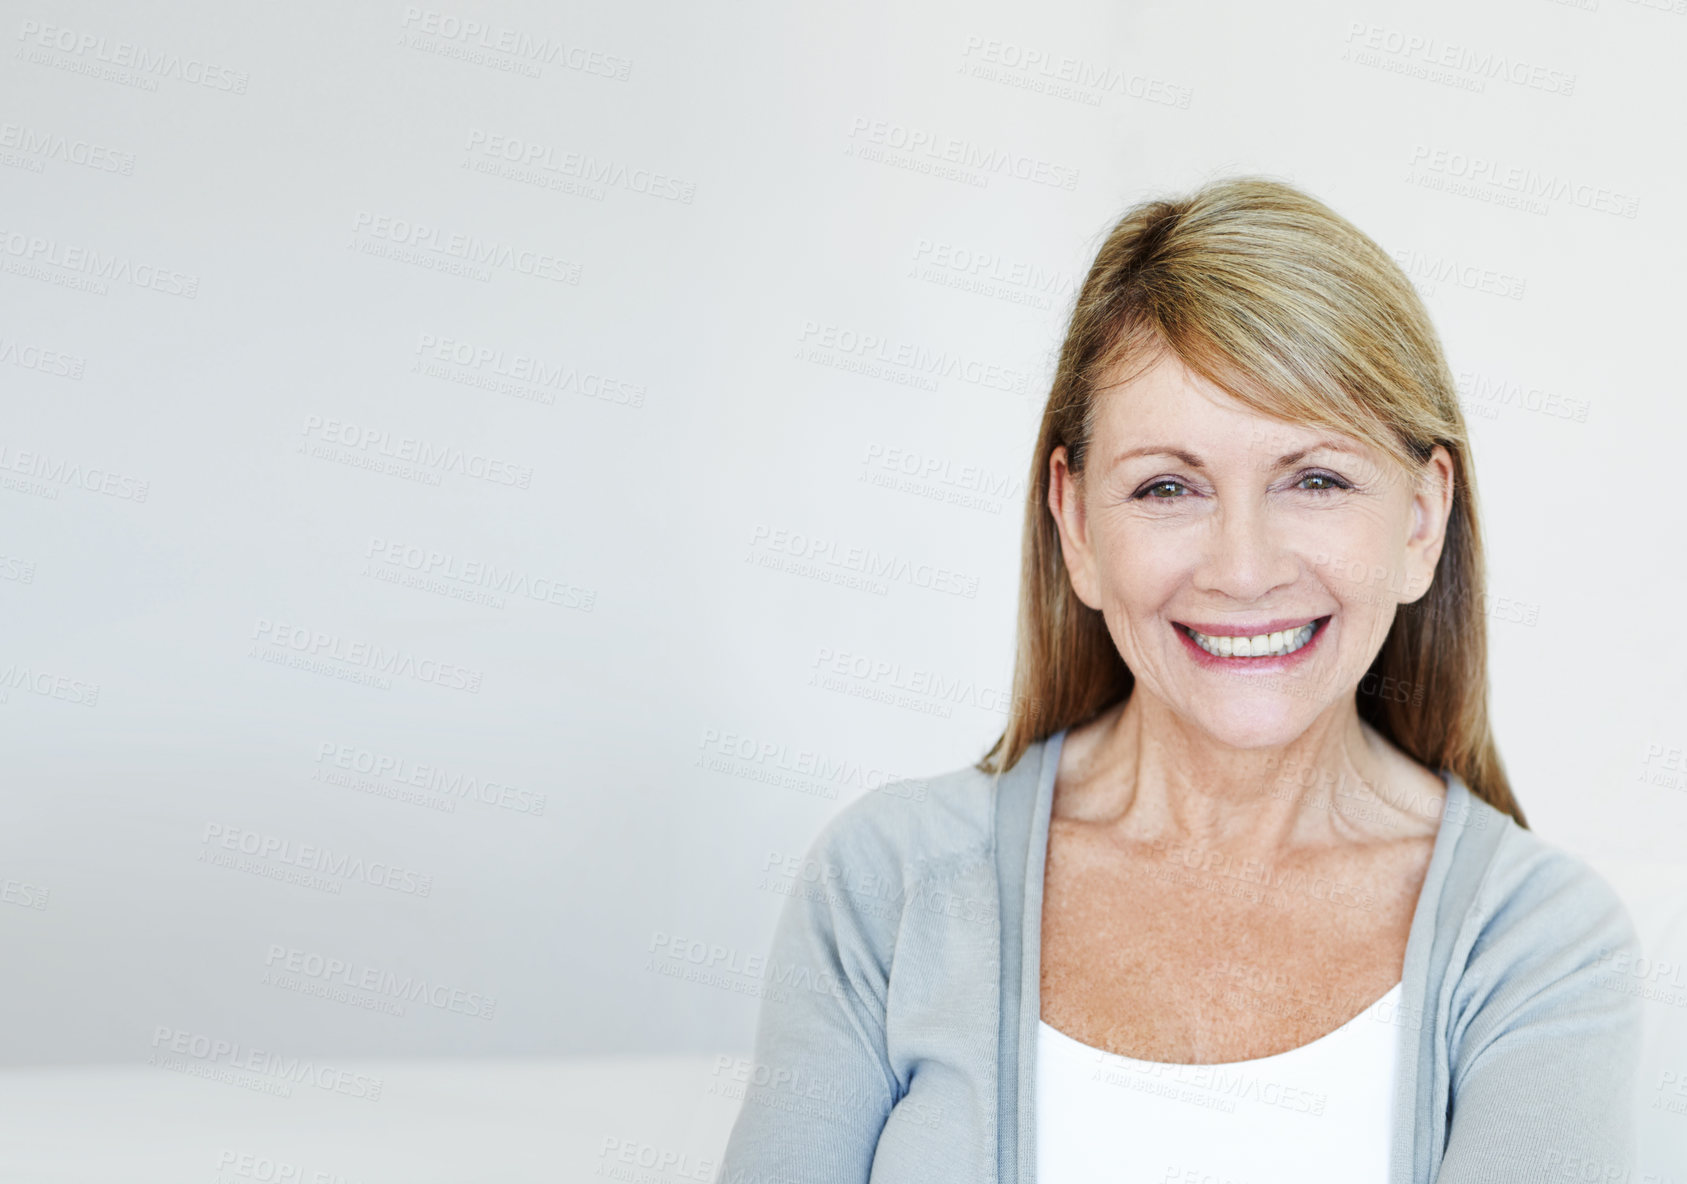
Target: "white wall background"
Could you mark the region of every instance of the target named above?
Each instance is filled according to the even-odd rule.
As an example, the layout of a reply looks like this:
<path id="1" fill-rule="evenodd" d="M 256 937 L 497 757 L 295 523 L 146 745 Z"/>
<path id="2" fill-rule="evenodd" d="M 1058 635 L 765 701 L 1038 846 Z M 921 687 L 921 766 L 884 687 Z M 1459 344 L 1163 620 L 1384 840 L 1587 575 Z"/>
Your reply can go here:
<path id="1" fill-rule="evenodd" d="M 1502 751 L 1536 831 L 1595 863 L 1624 894 L 1657 949 L 1687 951 L 1687 683 L 1674 639 L 1683 583 L 1681 304 L 1683 159 L 1677 147 L 1687 15 L 1680 0 L 1391 4 L 649 4 L 5 3 L 0 14 L 0 949 L 0 1064 L 144 1066 L 166 1031 L 352 1064 L 368 1058 L 701 1055 L 749 1049 L 755 998 L 662 975 L 650 947 L 678 935 L 749 957 L 762 951 L 781 901 L 763 871 L 871 785 L 969 764 L 998 733 L 1010 670 L 1022 477 L 1069 300 L 1105 229 L 1131 201 L 1238 171 L 1279 175 L 1330 201 L 1405 263 L 1428 298 L 1467 396 L 1492 566 L 1492 693 Z M 1687 971 L 1652 973 L 1643 1127 L 1656 1165 L 1686 1134 Z M 448 988 L 393 1015 L 307 971 L 319 962 Z M 891 574 L 851 585 L 856 549 Z"/>

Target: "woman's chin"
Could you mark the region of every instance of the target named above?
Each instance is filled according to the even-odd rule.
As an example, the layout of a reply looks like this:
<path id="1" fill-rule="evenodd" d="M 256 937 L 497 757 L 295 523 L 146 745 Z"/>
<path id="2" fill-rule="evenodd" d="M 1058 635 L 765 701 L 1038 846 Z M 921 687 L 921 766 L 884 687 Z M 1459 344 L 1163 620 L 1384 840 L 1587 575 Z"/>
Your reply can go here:
<path id="1" fill-rule="evenodd" d="M 1305 711 L 1303 705 L 1293 704 L 1274 705 L 1258 702 L 1235 704 L 1231 710 L 1219 710 L 1215 704 L 1204 704 L 1191 721 L 1221 747 L 1240 750 L 1281 748 L 1298 740 L 1312 723 L 1316 714 Z"/>

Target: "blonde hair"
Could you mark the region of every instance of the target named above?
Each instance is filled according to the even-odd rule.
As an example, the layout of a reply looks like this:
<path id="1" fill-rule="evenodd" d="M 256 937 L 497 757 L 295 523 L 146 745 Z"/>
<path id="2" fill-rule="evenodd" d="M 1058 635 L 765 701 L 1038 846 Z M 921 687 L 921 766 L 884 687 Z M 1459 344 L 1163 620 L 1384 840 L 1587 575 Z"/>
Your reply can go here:
<path id="1" fill-rule="evenodd" d="M 1164 350 L 1257 413 L 1362 439 L 1414 473 L 1440 443 L 1453 460 L 1454 496 L 1444 542 L 1430 589 L 1398 612 L 1366 679 L 1402 693 L 1358 695 L 1360 716 L 1423 766 L 1455 772 L 1477 796 L 1526 826 L 1493 741 L 1488 718 L 1483 558 L 1468 435 L 1442 348 L 1423 303 L 1400 268 L 1376 243 L 1319 201 L 1280 181 L 1244 176 L 1215 182 L 1182 199 L 1146 201 L 1129 209 L 1109 233 L 1078 292 L 1040 428 L 1027 487 L 1013 701 L 1005 731 L 976 767 L 993 774 L 1012 769 L 1031 744 L 1089 720 L 1130 694 L 1134 681 L 1098 612 L 1081 603 L 1071 586 L 1048 501 L 1051 453 L 1065 445 L 1073 472 L 1081 475 L 1098 407 L 1098 386 L 1123 363 L 1145 360 Z"/>

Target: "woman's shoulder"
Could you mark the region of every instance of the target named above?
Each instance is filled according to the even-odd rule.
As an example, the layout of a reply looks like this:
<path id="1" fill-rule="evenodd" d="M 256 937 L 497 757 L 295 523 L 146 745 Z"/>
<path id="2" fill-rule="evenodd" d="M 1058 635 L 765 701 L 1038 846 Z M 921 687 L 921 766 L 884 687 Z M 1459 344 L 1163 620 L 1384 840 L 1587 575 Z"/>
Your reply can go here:
<path id="1" fill-rule="evenodd" d="M 866 792 L 839 811 L 822 827 L 814 842 L 814 854 L 844 865 L 875 864 L 910 872 L 957 860 L 983 857 L 993 850 L 996 777 L 968 764 L 932 776 L 892 779 Z"/>
<path id="2" fill-rule="evenodd" d="M 1464 1092 L 1479 1065 L 1494 1065 L 1486 1079 L 1517 1084 L 1542 1073 L 1582 1075 L 1588 1081 L 1606 1080 L 1616 1089 L 1632 1075 L 1644 1023 L 1631 968 L 1642 962 L 1640 941 L 1630 912 L 1611 884 L 1585 860 L 1490 805 L 1473 799 L 1470 824 L 1485 829 L 1487 842 L 1473 842 L 1470 849 L 1488 853 L 1468 909 L 1448 920 L 1458 928 L 1446 977 L 1439 986 L 1449 1037 L 1453 1094 Z"/>
<path id="3" fill-rule="evenodd" d="M 1463 925 L 1470 952 L 1465 968 L 1491 983 L 1503 979 L 1537 978 L 1552 982 L 1580 976 L 1592 982 L 1594 973 L 1638 952 L 1639 939 L 1632 915 L 1613 885 L 1585 859 L 1470 794 L 1465 826 L 1497 830 L 1489 860 Z"/>

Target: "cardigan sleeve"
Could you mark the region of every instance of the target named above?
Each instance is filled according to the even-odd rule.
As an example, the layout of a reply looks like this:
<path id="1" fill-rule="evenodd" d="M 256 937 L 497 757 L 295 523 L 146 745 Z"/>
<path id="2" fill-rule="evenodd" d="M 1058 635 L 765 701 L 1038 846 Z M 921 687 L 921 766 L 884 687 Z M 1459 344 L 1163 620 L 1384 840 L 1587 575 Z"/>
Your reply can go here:
<path id="1" fill-rule="evenodd" d="M 1629 1180 L 1635 1156 L 1634 1093 L 1640 1058 L 1642 1010 L 1632 969 L 1641 949 L 1632 918 L 1610 885 L 1584 862 L 1514 827 L 1505 840 L 1526 853 L 1491 889 L 1487 918 L 1471 949 L 1449 1019 L 1451 1048 L 1447 1142 L 1435 1184 L 1506 1184 L 1562 1179 Z"/>
<path id="2" fill-rule="evenodd" d="M 779 916 L 769 953 L 751 1063 L 744 1067 L 744 1098 L 721 1162 L 720 1184 L 800 1180 L 804 1184 L 867 1184 L 881 1131 L 900 1091 L 886 1051 L 886 1021 L 891 947 L 896 933 L 894 912 L 880 894 L 859 892 L 864 876 L 900 876 L 900 866 L 862 823 L 861 811 L 846 809 L 825 829 L 808 851 L 809 865 L 821 868 L 820 884 L 795 883 L 807 892 L 788 896 Z"/>

